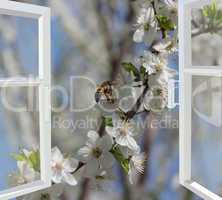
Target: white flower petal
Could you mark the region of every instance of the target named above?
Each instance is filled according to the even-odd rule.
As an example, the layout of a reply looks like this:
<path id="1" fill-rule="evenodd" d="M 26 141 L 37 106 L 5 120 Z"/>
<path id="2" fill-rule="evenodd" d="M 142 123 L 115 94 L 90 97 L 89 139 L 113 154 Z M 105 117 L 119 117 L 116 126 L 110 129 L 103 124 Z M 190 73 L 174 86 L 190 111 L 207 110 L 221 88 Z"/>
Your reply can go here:
<path id="1" fill-rule="evenodd" d="M 112 120 L 114 127 L 118 127 L 118 126 L 122 121 L 119 115 L 120 114 L 114 113 L 112 115 Z"/>
<path id="2" fill-rule="evenodd" d="M 119 137 L 120 131 L 119 133 L 119 128 L 114 128 L 113 136 L 115 139 L 118 135 Z"/>
<path id="3" fill-rule="evenodd" d="M 40 174 L 36 172 L 33 170 L 29 171 L 26 171 L 26 174 L 24 176 L 25 178 L 27 183 L 30 183 L 40 178 Z"/>
<path id="4" fill-rule="evenodd" d="M 143 41 L 144 33 L 144 29 L 142 28 L 138 29 L 137 29 L 134 34 L 133 37 L 134 42 L 141 43 Z"/>
<path id="5" fill-rule="evenodd" d="M 58 147 L 54 147 L 52 150 L 52 160 L 56 162 L 61 163 L 63 160 L 63 156 L 61 152 Z"/>
<path id="6" fill-rule="evenodd" d="M 113 136 L 114 132 L 114 128 L 109 126 L 106 126 L 105 131 L 106 129 L 107 135 L 108 133 L 111 137 L 115 137 Z"/>
<path id="7" fill-rule="evenodd" d="M 17 166 L 20 173 L 23 174 L 24 169 L 24 165 L 27 164 L 23 161 L 17 161 Z"/>
<path id="8" fill-rule="evenodd" d="M 96 142 L 99 138 L 99 134 L 97 132 L 90 130 L 92 131 L 89 131 L 87 135 L 89 139 L 89 142 L 93 144 L 97 143 Z"/>
<path id="9" fill-rule="evenodd" d="M 63 163 L 63 168 L 65 169 L 62 169 L 66 172 L 71 172 L 75 171 L 75 170 L 78 166 L 79 165 L 79 161 L 73 158 L 68 158 L 70 159 L 65 159 Z"/>
<path id="10" fill-rule="evenodd" d="M 63 181 L 67 183 L 72 186 L 73 186 L 77 185 L 77 181 L 74 176 L 69 173 L 63 173 Z"/>
<path id="11" fill-rule="evenodd" d="M 37 178 L 37 174 L 34 170 L 33 168 L 32 168 L 27 164 L 24 169 L 23 173 L 25 173 L 23 175 L 25 178 L 27 182 L 31 182 L 35 180 Z"/>
<path id="12" fill-rule="evenodd" d="M 134 169 L 130 169 L 128 173 L 129 178 L 129 182 L 132 184 L 133 184 L 137 183 L 138 179 L 138 174 L 136 170 Z"/>
<path id="13" fill-rule="evenodd" d="M 80 148 L 78 152 L 79 157 L 80 155 L 80 160 L 84 162 L 88 160 L 89 158 L 90 160 L 90 157 L 92 149 L 90 147 L 86 146 L 85 146 L 81 148 Z"/>
<path id="14" fill-rule="evenodd" d="M 159 38 L 157 38 L 156 29 L 154 28 L 150 28 L 150 30 L 148 32 L 144 33 L 143 41 L 147 44 L 151 44 L 152 43 L 157 39 Z"/>
<path id="15" fill-rule="evenodd" d="M 61 183 L 62 179 L 62 172 L 63 171 L 54 169 L 53 171 L 52 169 L 52 180 L 53 182 L 59 184 L 57 183 Z"/>
<path id="16" fill-rule="evenodd" d="M 107 135 L 103 136 L 100 140 L 99 148 L 102 149 L 103 152 L 109 152 L 107 151 L 111 150 L 113 143 L 113 141 L 110 135 Z"/>
<path id="17" fill-rule="evenodd" d="M 128 136 L 126 137 L 127 143 L 127 145 L 130 149 L 135 150 L 139 148 L 138 144 L 137 143 L 133 137 Z"/>
<path id="18" fill-rule="evenodd" d="M 40 173 L 35 172 L 35 170 L 26 162 L 22 161 L 18 161 L 17 164 L 19 171 L 21 175 L 25 180 L 27 182 L 31 182 L 35 180 L 39 177 L 38 174 Z"/>
<path id="19" fill-rule="evenodd" d="M 138 145 L 135 149 L 131 149 L 131 156 L 133 153 L 133 155 L 137 154 L 136 155 L 140 154 L 141 150 L 140 146 Z"/>
<path id="20" fill-rule="evenodd" d="M 127 146 L 128 145 L 127 138 L 125 135 L 120 135 L 116 137 L 116 143 L 122 146 Z"/>
<path id="21" fill-rule="evenodd" d="M 104 153 L 102 156 L 100 161 L 103 168 L 104 169 L 108 169 L 112 167 L 115 160 L 113 156 L 110 152 L 106 152 L 108 153 Z"/>
<path id="22" fill-rule="evenodd" d="M 90 159 L 92 160 L 88 161 L 85 167 L 85 171 L 84 175 L 87 177 L 90 177 L 96 175 L 97 171 L 98 173 L 99 167 L 99 163 L 97 159 Z"/>
<path id="23" fill-rule="evenodd" d="M 129 125 L 128 126 L 128 135 L 130 136 L 134 136 L 138 135 L 138 129 L 137 131 L 138 128 L 136 122 L 133 120 L 131 120 Z"/>

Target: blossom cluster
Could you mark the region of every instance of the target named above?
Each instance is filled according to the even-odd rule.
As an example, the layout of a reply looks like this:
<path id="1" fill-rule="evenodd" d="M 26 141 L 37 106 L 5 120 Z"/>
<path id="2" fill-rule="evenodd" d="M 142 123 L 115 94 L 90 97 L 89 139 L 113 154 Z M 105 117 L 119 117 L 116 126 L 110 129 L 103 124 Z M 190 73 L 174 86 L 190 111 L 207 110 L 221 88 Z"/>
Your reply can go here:
<path id="1" fill-rule="evenodd" d="M 135 184 L 140 176 L 142 176 L 146 169 L 145 166 L 148 159 L 148 155 L 142 151 L 140 146 L 141 138 L 139 135 L 139 131 L 136 125 L 135 116 L 141 113 L 147 114 L 151 112 L 157 113 L 161 113 L 167 108 L 168 90 L 168 85 L 169 79 L 175 75 L 175 71 L 168 66 L 168 59 L 171 54 L 177 51 L 177 32 L 176 28 L 177 20 L 177 2 L 174 0 L 145 0 L 136 2 L 138 6 L 138 15 L 133 38 L 134 42 L 139 43 L 144 43 L 148 46 L 143 55 L 135 59 L 135 62 L 122 62 L 122 68 L 126 73 L 130 75 L 130 83 L 132 87 L 139 88 L 141 92 L 135 96 L 136 100 L 132 108 L 126 111 L 120 107 L 116 108 L 116 112 L 110 116 L 103 116 L 101 127 L 98 131 L 90 130 L 87 134 L 87 138 L 85 144 L 76 152 L 75 157 L 69 156 L 64 156 L 58 147 L 53 147 L 52 152 L 51 166 L 52 172 L 52 181 L 54 184 L 65 183 L 74 186 L 78 184 L 78 180 L 77 173 L 81 172 L 81 177 L 85 177 L 90 178 L 92 183 L 98 187 L 104 180 L 112 180 L 116 177 L 113 174 L 113 166 L 117 161 L 128 176 L 130 184 Z M 39 156 L 37 150 L 28 151 L 23 149 L 19 154 L 14 156 L 18 164 L 18 172 L 9 176 L 15 178 L 13 182 L 18 185 L 38 179 L 40 173 Z M 95 97 L 98 104 L 103 96 L 111 105 L 116 101 L 113 95 L 114 86 L 113 81 L 107 81 L 98 86 Z"/>

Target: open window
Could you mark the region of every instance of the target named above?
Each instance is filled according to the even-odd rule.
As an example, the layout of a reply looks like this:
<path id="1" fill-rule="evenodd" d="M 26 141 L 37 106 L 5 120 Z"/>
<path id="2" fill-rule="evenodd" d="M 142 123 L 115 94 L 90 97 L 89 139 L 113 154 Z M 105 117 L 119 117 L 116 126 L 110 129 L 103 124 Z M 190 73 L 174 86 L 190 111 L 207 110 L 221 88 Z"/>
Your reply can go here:
<path id="1" fill-rule="evenodd" d="M 0 102 L 0 161 L 1 168 L 0 173 L 0 199 L 10 199 L 36 191 L 51 186 L 51 180 L 50 159 L 51 153 L 51 111 L 50 88 L 51 67 L 50 54 L 50 8 L 4 0 L 0 2 L 0 21 L 1 25 L 5 25 L 0 32 L 0 93 L 1 97 Z M 33 148 L 39 151 L 39 175 L 31 180 L 23 180 L 20 185 L 13 185 L 13 181 L 10 183 L 9 179 L 10 173 L 18 170 L 16 161 L 11 158 L 13 153 L 19 150 L 20 147 L 27 149 Z M 24 35 L 24 30 L 32 30 L 36 39 L 30 38 Z M 13 30 L 17 26 L 21 32 L 17 35 L 18 39 L 16 41 L 19 44 L 15 45 L 15 34 Z M 20 56 L 24 58 L 18 65 L 15 58 Z M 20 51 L 14 48 L 20 45 Z M 35 58 L 31 59 L 29 58 L 35 54 Z"/>
<path id="2" fill-rule="evenodd" d="M 221 31 L 222 27 L 217 25 L 217 18 L 220 13 L 218 12 L 213 20 L 211 18 L 217 9 L 222 10 L 222 0 L 215 1 L 209 0 L 179 0 L 179 36 L 180 72 L 180 183 L 187 188 L 202 198 L 212 200 L 222 200 L 222 195 L 221 191 L 222 179 L 219 168 L 222 164 L 221 154 L 222 150 L 222 109 L 221 105 L 222 101 L 222 55 L 220 50 L 222 41 Z"/>

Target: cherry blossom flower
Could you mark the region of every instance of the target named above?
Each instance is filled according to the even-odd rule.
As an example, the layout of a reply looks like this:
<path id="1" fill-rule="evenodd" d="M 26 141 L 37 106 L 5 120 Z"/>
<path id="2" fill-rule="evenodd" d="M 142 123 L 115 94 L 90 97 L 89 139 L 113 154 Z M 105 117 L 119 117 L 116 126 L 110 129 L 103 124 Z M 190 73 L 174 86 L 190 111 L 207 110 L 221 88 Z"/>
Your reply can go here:
<path id="1" fill-rule="evenodd" d="M 40 178 L 40 174 L 33 169 L 28 162 L 22 161 L 17 161 L 18 172 L 12 173 L 9 176 L 9 181 L 10 185 L 14 186 L 21 185 L 28 183 L 30 183 L 34 181 L 39 179 Z"/>
<path id="2" fill-rule="evenodd" d="M 176 71 L 172 69 L 167 66 L 168 64 L 167 60 L 164 57 L 158 56 L 149 52 L 145 52 L 144 55 L 144 61 L 143 66 L 145 67 L 146 71 L 150 76 L 149 77 L 148 83 L 151 88 L 154 87 L 166 85 L 168 84 L 169 79 L 173 78 L 176 74 Z"/>
<path id="3" fill-rule="evenodd" d="M 147 158 L 146 157 L 145 153 L 141 153 L 138 151 L 130 158 L 129 169 L 129 173 L 128 171 L 129 179 L 130 183 L 132 184 L 136 183 L 138 175 L 141 174 L 143 174 L 145 169 L 145 163 Z"/>
<path id="4" fill-rule="evenodd" d="M 114 138 L 116 143 L 122 146 L 125 146 L 131 149 L 137 149 L 138 147 L 138 145 L 135 139 L 133 137 L 137 135 L 136 131 L 136 127 L 135 127 L 133 122 L 125 121 L 122 120 L 114 117 L 113 120 L 114 127 L 108 127 L 107 125 L 106 129 L 107 133 Z"/>
<path id="5" fill-rule="evenodd" d="M 162 65 L 165 65 L 165 61 L 161 59 L 157 56 L 150 52 L 146 51 L 144 53 L 143 60 L 143 64 L 142 64 L 148 74 L 148 75 L 155 74 Z"/>
<path id="6" fill-rule="evenodd" d="M 157 112 L 161 112 L 167 107 L 168 101 L 168 81 L 176 75 L 176 71 L 168 67 L 168 63 L 164 56 L 157 55 L 153 53 L 146 51 L 145 50 L 144 55 L 144 56 L 139 59 L 140 65 L 144 67 L 149 76 L 148 79 L 149 90 L 146 95 L 143 101 L 143 106 L 140 107 L 139 111 L 142 111 L 145 107 L 145 110 L 150 111 Z M 138 98 L 138 94 L 136 94 L 135 97 Z M 143 87 L 140 88 L 143 90 Z"/>
<path id="7" fill-rule="evenodd" d="M 148 81 L 150 88 L 157 87 L 167 87 L 169 80 L 173 78 L 176 75 L 176 71 L 172 69 L 165 66 L 166 67 L 159 65 L 158 64 L 158 69 L 156 73 L 155 73 L 150 76 Z"/>
<path id="8" fill-rule="evenodd" d="M 178 10 L 178 2 L 175 0 L 164 0 L 165 5 L 166 3 L 166 5 L 169 13 L 169 10 L 171 14 L 177 14 Z"/>
<path id="9" fill-rule="evenodd" d="M 144 108 L 148 111 L 151 111 L 156 113 L 160 113 L 161 112 L 167 107 L 168 101 L 168 92 L 167 88 L 162 87 L 155 87 L 157 88 L 152 88 L 147 94 L 144 99 L 143 106 L 144 104 Z"/>
<path id="10" fill-rule="evenodd" d="M 64 157 L 58 147 L 54 147 L 52 150 L 52 159 L 51 163 L 52 169 L 52 181 L 55 183 L 59 183 L 64 182 L 69 184 L 70 185 L 77 185 L 77 181 L 73 175 L 71 173 L 75 171 L 77 169 L 78 165 L 79 162 L 76 159 L 72 158 L 64 158 Z"/>
<path id="11" fill-rule="evenodd" d="M 173 38 L 174 39 L 170 38 L 165 38 L 165 39 L 158 42 L 154 45 L 153 44 L 153 49 L 158 52 L 161 53 L 168 53 L 168 54 L 176 52 L 178 49 L 176 40 Z"/>
<path id="12" fill-rule="evenodd" d="M 146 51 L 144 51 L 144 56 L 140 58 L 140 62 L 141 64 L 146 70 L 149 76 L 149 86 L 154 85 L 154 86 L 158 85 L 163 82 L 163 81 L 168 82 L 169 78 L 170 78 L 174 77 L 176 73 L 175 70 L 171 69 L 168 67 L 167 66 L 168 64 L 166 59 L 162 56 L 158 56 L 150 52 Z"/>
<path id="13" fill-rule="evenodd" d="M 86 145 L 79 150 L 78 153 L 82 162 L 86 163 L 85 168 L 85 176 L 91 176 L 95 175 L 98 171 L 99 170 L 109 168 L 113 165 L 114 160 L 113 156 L 109 151 L 111 150 L 113 143 L 112 139 L 109 135 L 105 135 L 101 138 L 98 133 L 94 131 L 89 131 L 88 134 L 88 140 L 86 143 Z"/>
<path id="14" fill-rule="evenodd" d="M 178 12 L 178 1 L 176 0 L 161 0 L 160 2 L 156 2 L 156 7 L 158 14 L 168 17 L 174 24 L 177 24 L 178 16 L 177 18 Z"/>
<path id="15" fill-rule="evenodd" d="M 156 28 L 157 24 L 156 23 L 154 11 L 152 7 L 150 6 L 145 6 L 140 9 L 138 19 L 137 17 L 137 22 L 136 26 L 137 28 L 133 36 L 133 40 L 138 43 L 145 41 L 148 42 L 152 41 L 154 39 L 156 32 Z"/>

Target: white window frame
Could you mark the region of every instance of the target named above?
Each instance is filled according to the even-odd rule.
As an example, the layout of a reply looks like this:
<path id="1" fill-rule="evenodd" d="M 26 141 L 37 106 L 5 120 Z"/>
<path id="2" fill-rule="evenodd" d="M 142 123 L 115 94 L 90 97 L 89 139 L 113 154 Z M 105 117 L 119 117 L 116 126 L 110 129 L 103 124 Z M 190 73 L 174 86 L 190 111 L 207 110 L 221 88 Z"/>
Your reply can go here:
<path id="1" fill-rule="evenodd" d="M 32 87 L 34 86 L 38 88 L 39 96 L 39 115 L 40 137 L 40 147 L 41 175 L 40 180 L 20 186 L 1 191 L 0 192 L 0 199 L 9 199 L 37 191 L 51 186 L 51 171 L 50 167 L 51 153 L 51 99 L 50 95 L 51 75 L 51 52 L 50 48 L 51 43 L 50 22 L 50 9 L 46 7 L 23 3 L 9 1 L 5 0 L 1 0 L 0 5 L 0 14 L 11 15 L 20 17 L 33 18 L 38 20 L 38 24 L 39 30 L 38 34 L 39 36 L 39 68 L 38 77 L 34 78 L 15 78 L 11 77 L 3 79 L 0 79 L 0 87 L 19 87 L 23 86 Z"/>
<path id="2" fill-rule="evenodd" d="M 192 76 L 196 75 L 199 76 L 218 77 L 222 77 L 222 66 L 192 66 L 192 59 L 191 40 L 192 42 L 191 33 L 191 8 L 200 8 L 205 5 L 212 3 L 212 0 L 179 0 L 179 49 L 180 87 L 180 131 L 179 129 L 180 135 L 180 183 L 188 189 L 195 193 L 197 195 L 206 200 L 222 200 L 222 198 L 201 185 L 193 180 L 191 176 L 191 142 L 192 137 L 191 128 L 192 94 Z"/>

